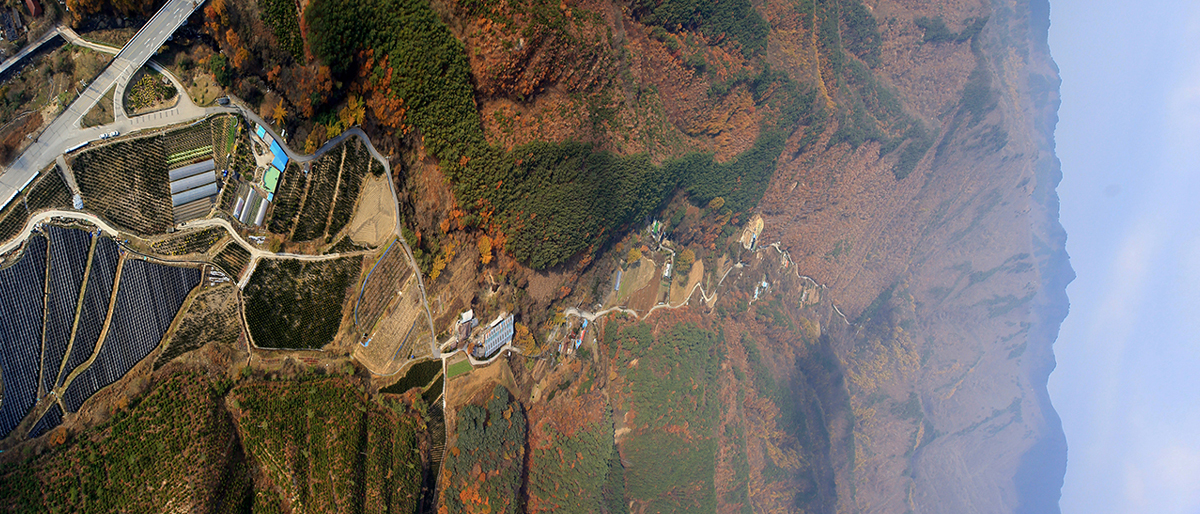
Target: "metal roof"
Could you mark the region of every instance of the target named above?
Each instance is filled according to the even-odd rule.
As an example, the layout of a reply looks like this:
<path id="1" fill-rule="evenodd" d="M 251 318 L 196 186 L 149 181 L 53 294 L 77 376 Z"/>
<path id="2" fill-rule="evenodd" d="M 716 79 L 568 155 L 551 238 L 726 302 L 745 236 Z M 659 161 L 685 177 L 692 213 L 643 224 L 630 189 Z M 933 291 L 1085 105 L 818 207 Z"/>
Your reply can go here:
<path id="1" fill-rule="evenodd" d="M 285 169 L 289 161 L 289 159 L 286 153 L 277 141 L 272 141 L 270 145 L 271 150 L 274 155 L 272 163 L 277 169 L 281 170 Z"/>
<path id="2" fill-rule="evenodd" d="M 204 172 L 213 170 L 215 167 L 215 162 L 212 158 L 205 161 L 177 168 L 169 171 L 169 180 L 174 181 L 199 174 Z"/>
<path id="3" fill-rule="evenodd" d="M 483 346 L 483 356 L 489 356 L 511 341 L 514 333 L 514 317 L 511 315 L 503 319 L 501 323 L 490 328 L 484 337 Z"/>
<path id="4" fill-rule="evenodd" d="M 254 225 L 261 226 L 264 220 L 266 211 L 269 204 L 269 202 L 264 200 L 261 203 L 256 216 L 255 219 Z"/>
<path id="5" fill-rule="evenodd" d="M 205 186 L 188 190 L 177 194 L 172 195 L 172 204 L 174 208 L 184 204 L 203 198 L 216 195 L 218 189 L 216 183 L 211 183 Z"/>
<path id="6" fill-rule="evenodd" d="M 201 173 L 189 177 L 170 182 L 170 190 L 172 194 L 178 193 L 216 182 L 215 174 L 209 173 Z"/>

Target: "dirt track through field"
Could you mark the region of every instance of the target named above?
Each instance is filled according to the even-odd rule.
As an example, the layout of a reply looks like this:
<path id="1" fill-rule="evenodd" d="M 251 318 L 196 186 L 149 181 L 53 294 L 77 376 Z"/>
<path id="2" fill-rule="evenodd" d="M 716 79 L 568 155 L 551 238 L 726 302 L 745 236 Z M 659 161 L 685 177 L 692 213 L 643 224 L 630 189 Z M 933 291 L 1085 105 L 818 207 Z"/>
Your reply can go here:
<path id="1" fill-rule="evenodd" d="M 359 198 L 359 204 L 349 227 L 349 236 L 354 242 L 373 247 L 381 246 L 394 232 L 394 228 L 396 224 L 394 208 L 391 204 L 392 200 L 384 177 L 367 176 L 365 180 Z"/>

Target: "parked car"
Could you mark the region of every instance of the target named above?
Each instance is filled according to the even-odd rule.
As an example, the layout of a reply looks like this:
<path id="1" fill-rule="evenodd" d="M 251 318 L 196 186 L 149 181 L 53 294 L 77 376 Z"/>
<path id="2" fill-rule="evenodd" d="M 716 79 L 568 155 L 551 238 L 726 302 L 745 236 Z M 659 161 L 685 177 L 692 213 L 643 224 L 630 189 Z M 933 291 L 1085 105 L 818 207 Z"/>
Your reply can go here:
<path id="1" fill-rule="evenodd" d="M 217 99 L 217 103 L 222 106 L 226 106 L 230 104 L 230 101 L 228 97 L 221 97 Z"/>

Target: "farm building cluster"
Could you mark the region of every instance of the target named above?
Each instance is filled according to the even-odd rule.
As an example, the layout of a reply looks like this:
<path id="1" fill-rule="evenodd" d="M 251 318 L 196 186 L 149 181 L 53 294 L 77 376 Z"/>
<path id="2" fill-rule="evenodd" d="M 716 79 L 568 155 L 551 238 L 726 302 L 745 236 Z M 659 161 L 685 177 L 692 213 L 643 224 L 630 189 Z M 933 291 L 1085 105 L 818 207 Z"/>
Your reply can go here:
<path id="1" fill-rule="evenodd" d="M 453 331 L 457 344 L 456 348 L 465 350 L 471 355 L 478 359 L 486 359 L 492 357 L 499 350 L 511 342 L 514 335 L 514 316 L 510 314 L 502 314 L 489 324 L 480 332 L 473 334 L 474 329 L 479 326 L 479 321 L 475 316 L 473 310 L 469 310 L 462 313 Z"/>
<path id="2" fill-rule="evenodd" d="M 255 157 L 256 167 L 252 174 L 238 185 L 231 213 L 241 223 L 253 226 L 263 226 L 268 209 L 274 197 L 284 170 L 289 162 L 289 157 L 277 140 L 260 125 L 256 124 L 252 138 L 261 145 L 262 152 L 257 150 L 261 147 L 256 146 Z"/>

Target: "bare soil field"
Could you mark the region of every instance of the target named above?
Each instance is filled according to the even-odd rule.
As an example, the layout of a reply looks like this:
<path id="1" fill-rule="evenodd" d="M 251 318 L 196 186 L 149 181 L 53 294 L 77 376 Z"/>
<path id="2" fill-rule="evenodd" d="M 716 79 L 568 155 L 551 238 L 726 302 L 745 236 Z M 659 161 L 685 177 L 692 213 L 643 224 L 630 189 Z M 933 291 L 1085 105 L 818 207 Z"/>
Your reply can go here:
<path id="1" fill-rule="evenodd" d="M 377 374 L 389 374 L 398 370 L 412 356 L 419 357 L 430 354 L 427 323 L 424 319 L 425 312 L 420 300 L 420 291 L 415 277 L 410 273 L 402 286 L 399 298 L 391 303 L 384 311 L 378 322 L 374 324 L 366 339 L 370 341 L 364 346 L 358 342 L 353 343 L 352 355 L 369 370 Z M 358 333 L 360 342 L 363 333 Z"/>
<path id="2" fill-rule="evenodd" d="M 385 177 L 376 177 L 372 175 L 365 178 L 357 208 L 349 227 L 348 235 L 354 242 L 373 247 L 382 246 L 395 231 L 396 221 L 392 196 Z"/>
<path id="3" fill-rule="evenodd" d="M 696 261 L 693 266 L 687 278 L 686 285 L 681 285 L 678 278 L 672 279 L 670 297 L 670 305 L 678 305 L 686 301 L 694 286 L 700 282 L 704 275 L 704 270 L 703 261 Z"/>
<path id="4" fill-rule="evenodd" d="M 626 303 L 628 307 L 641 313 L 646 312 L 657 303 L 661 295 L 661 288 L 662 282 L 660 268 L 656 267 L 648 267 L 653 271 L 645 285 L 632 293 Z"/>
<path id="5" fill-rule="evenodd" d="M 164 348 L 154 362 L 154 369 L 160 368 L 172 359 L 199 348 L 210 342 L 233 345 L 238 341 L 242 328 L 238 313 L 238 303 L 237 292 L 233 284 L 227 283 L 215 287 L 202 289 L 185 308 L 185 312 L 178 323 L 177 328 L 167 336 L 167 341 Z"/>

